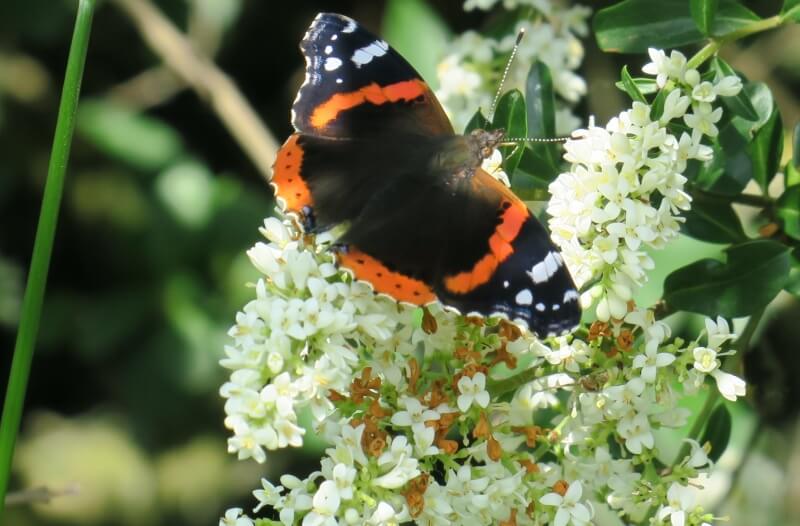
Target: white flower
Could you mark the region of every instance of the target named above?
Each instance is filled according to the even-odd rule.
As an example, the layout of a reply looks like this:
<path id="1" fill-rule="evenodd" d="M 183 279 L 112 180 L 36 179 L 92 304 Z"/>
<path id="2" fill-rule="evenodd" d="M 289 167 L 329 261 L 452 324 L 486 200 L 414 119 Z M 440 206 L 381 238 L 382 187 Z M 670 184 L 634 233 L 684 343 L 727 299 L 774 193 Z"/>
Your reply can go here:
<path id="1" fill-rule="evenodd" d="M 284 489 L 282 486 L 275 486 L 266 479 L 262 477 L 262 489 L 252 491 L 254 496 L 258 500 L 259 504 L 252 510 L 257 513 L 262 507 L 267 506 L 275 507 L 281 505 L 284 499 L 281 495 Z"/>
<path id="2" fill-rule="evenodd" d="M 341 503 L 341 499 L 337 485 L 334 481 L 324 480 L 320 485 L 313 497 L 312 502 L 312 511 L 305 516 L 302 523 L 303 526 L 338 526 L 338 522 L 335 517 Z"/>
<path id="3" fill-rule="evenodd" d="M 682 485 L 676 482 L 671 485 L 667 493 L 668 505 L 661 508 L 657 514 L 657 519 L 663 520 L 669 517 L 671 526 L 684 526 L 686 523 L 687 515 L 693 511 L 695 507 L 695 496 L 694 492 L 690 487 Z"/>
<path id="4" fill-rule="evenodd" d="M 654 439 L 648 418 L 645 414 L 636 414 L 632 417 L 625 417 L 620 420 L 617 427 L 618 434 L 625 439 L 626 448 L 634 454 L 640 454 L 644 448 L 651 449 L 654 447 Z"/>
<path id="5" fill-rule="evenodd" d="M 419 475 L 418 463 L 417 459 L 413 457 L 412 449 L 405 436 L 397 436 L 392 440 L 389 448 L 381 454 L 378 460 L 378 465 L 383 469 L 390 468 L 389 472 L 374 479 L 372 483 L 377 486 L 388 489 L 395 489 L 402 486 L 415 477 Z"/>
<path id="6" fill-rule="evenodd" d="M 732 374 L 724 372 L 719 369 L 715 369 L 710 373 L 717 383 L 717 388 L 724 398 L 731 401 L 736 401 L 737 397 L 742 397 L 746 395 L 746 383 L 738 377 Z"/>
<path id="7" fill-rule="evenodd" d="M 668 58 L 663 50 L 649 48 L 648 52 L 651 62 L 643 66 L 642 70 L 646 73 L 657 76 L 656 81 L 658 87 L 663 88 L 670 79 L 677 80 L 683 77 L 687 61 L 685 55 L 674 49 Z"/>
<path id="8" fill-rule="evenodd" d="M 226 511 L 224 517 L 220 519 L 219 526 L 253 526 L 253 521 L 245 515 L 242 515 L 242 508 L 231 508 Z"/>
<path id="9" fill-rule="evenodd" d="M 693 113 L 684 115 L 684 121 L 688 127 L 693 129 L 693 136 L 697 133 L 706 135 L 710 137 L 715 137 L 719 134 L 715 123 L 719 121 L 722 115 L 722 108 L 713 108 L 710 103 L 705 102 L 701 102 L 693 105 Z"/>
<path id="10" fill-rule="evenodd" d="M 482 161 L 481 168 L 508 187 L 511 186 L 509 178 L 502 166 L 503 160 L 502 155 L 499 149 L 495 149 L 490 156 Z"/>
<path id="11" fill-rule="evenodd" d="M 415 433 L 420 429 L 425 427 L 425 422 L 440 419 L 441 415 L 436 411 L 426 408 L 418 399 L 406 396 L 402 396 L 398 401 L 398 405 L 406 410 L 395 412 L 391 419 L 393 425 L 407 427 L 412 427 Z"/>
<path id="12" fill-rule="evenodd" d="M 736 334 L 731 333 L 728 323 L 723 317 L 718 316 L 716 322 L 710 318 L 705 318 L 705 325 L 707 333 L 708 342 L 708 346 L 713 349 L 718 349 L 725 342 L 736 338 Z"/>
<path id="13" fill-rule="evenodd" d="M 727 97 L 736 95 L 742 90 L 742 83 L 740 78 L 734 74 L 730 76 L 726 76 L 715 82 L 714 89 L 717 95 Z"/>
<path id="14" fill-rule="evenodd" d="M 554 492 L 549 493 L 540 498 L 540 502 L 547 506 L 554 506 L 558 508 L 553 522 L 553 526 L 564 526 L 570 523 L 579 526 L 588 524 L 591 519 L 593 514 L 590 508 L 586 505 L 580 502 L 582 494 L 582 488 L 580 480 L 576 480 L 568 488 L 564 496 Z"/>
<path id="15" fill-rule="evenodd" d="M 466 412 L 474 403 L 483 408 L 487 407 L 490 401 L 489 393 L 485 389 L 486 378 L 484 374 L 479 372 L 471 378 L 465 375 L 460 378 L 457 384 L 460 394 L 457 400 L 457 404 L 461 412 Z"/>
<path id="16" fill-rule="evenodd" d="M 693 349 L 694 362 L 693 368 L 703 373 L 710 373 L 720 365 L 720 361 L 716 359 L 717 353 L 712 349 L 701 347 L 697 347 Z"/>
<path id="17" fill-rule="evenodd" d="M 642 369 L 641 374 L 641 378 L 646 382 L 651 383 L 655 382 L 657 369 L 668 366 L 674 362 L 676 358 L 672 353 L 661 353 L 657 352 L 659 342 L 655 340 L 651 340 L 646 345 L 645 353 L 634 356 L 632 365 L 634 369 Z"/>

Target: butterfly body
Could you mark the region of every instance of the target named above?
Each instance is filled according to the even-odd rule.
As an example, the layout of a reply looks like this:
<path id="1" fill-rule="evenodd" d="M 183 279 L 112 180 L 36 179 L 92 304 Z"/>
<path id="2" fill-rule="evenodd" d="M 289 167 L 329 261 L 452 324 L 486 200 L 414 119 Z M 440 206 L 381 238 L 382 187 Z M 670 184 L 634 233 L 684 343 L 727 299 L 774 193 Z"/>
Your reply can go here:
<path id="1" fill-rule="evenodd" d="M 502 131 L 477 130 L 467 135 L 457 135 L 431 90 L 408 63 L 391 47 L 343 15 L 322 13 L 313 21 L 300 46 L 306 60 L 306 79 L 292 108 L 292 122 L 296 130 L 279 151 L 271 181 L 283 210 L 307 218 L 317 230 L 345 222 L 348 227 L 339 241 L 343 248 L 337 255 L 340 264 L 380 292 L 405 302 L 421 305 L 437 300 L 466 314 L 499 315 L 523 323 L 539 335 L 559 333 L 576 326 L 580 315 L 575 286 L 544 229 L 510 190 L 479 167 L 502 139 Z"/>

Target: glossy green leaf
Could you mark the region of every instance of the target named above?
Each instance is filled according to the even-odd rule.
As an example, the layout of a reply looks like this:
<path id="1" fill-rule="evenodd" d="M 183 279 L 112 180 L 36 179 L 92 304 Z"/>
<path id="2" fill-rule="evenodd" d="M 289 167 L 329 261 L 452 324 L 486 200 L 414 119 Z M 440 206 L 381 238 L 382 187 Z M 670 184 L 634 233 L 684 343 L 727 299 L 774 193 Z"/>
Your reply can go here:
<path id="1" fill-rule="evenodd" d="M 105 153 L 142 170 L 153 171 L 162 169 L 182 155 L 183 149 L 182 141 L 176 131 L 160 120 L 131 110 L 108 101 L 95 99 L 82 101 L 78 112 L 77 129 L 81 135 Z"/>
<path id="2" fill-rule="evenodd" d="M 757 121 L 759 116 L 744 88 L 740 93 L 734 96 L 726 97 L 721 97 L 721 100 L 726 109 L 735 115 L 737 115 L 749 121 Z M 718 57 L 714 57 L 711 64 L 712 68 L 715 72 L 715 77 L 718 80 L 724 77 L 737 75 L 731 66 L 722 59 Z"/>
<path id="3" fill-rule="evenodd" d="M 621 76 L 621 80 L 622 88 L 629 96 L 634 101 L 638 101 L 646 104 L 647 101 L 639 87 L 629 73 L 626 65 L 622 67 Z"/>
<path id="4" fill-rule="evenodd" d="M 555 99 L 551 73 L 547 65 L 537 60 L 531 68 L 526 81 L 526 97 L 525 101 L 527 112 L 527 131 L 531 137 L 555 138 Z"/>
<path id="5" fill-rule="evenodd" d="M 732 427 L 732 417 L 727 407 L 724 403 L 717 406 L 710 415 L 704 432 L 700 441 L 701 446 L 707 443 L 711 443 L 711 450 L 708 456 L 712 462 L 717 462 L 726 449 L 730 439 Z"/>
<path id="6" fill-rule="evenodd" d="M 537 199 L 542 190 L 546 190 L 551 182 L 557 177 L 559 170 L 550 155 L 548 149 L 544 148 L 545 144 L 539 144 L 535 143 L 524 149 L 519 163 L 511 181 L 512 189 L 522 200 L 530 200 Z"/>
<path id="7" fill-rule="evenodd" d="M 385 7 L 382 28 L 383 37 L 408 61 L 413 65 L 430 86 L 436 87 L 438 83 L 436 72 L 437 65 L 452 36 L 450 31 L 440 16 L 423 0 L 389 0 Z M 408 27 L 413 27 L 415 31 L 409 31 Z"/>
<path id="8" fill-rule="evenodd" d="M 788 279 L 784 288 L 788 292 L 800 299 L 800 248 L 793 250 L 791 258 L 791 266 Z"/>
<path id="9" fill-rule="evenodd" d="M 800 22 L 800 0 L 784 0 L 783 7 L 781 11 L 781 15 L 784 20 L 790 20 L 796 22 Z"/>
<path id="10" fill-rule="evenodd" d="M 648 0 L 625 0 L 597 12 L 593 20 L 593 26 L 598 45 L 603 50 L 607 52 L 639 53 L 646 51 L 649 47 L 664 48 L 672 48 L 696 42 L 704 38 L 690 16 L 688 2 L 681 0 L 666 0 L 659 2 Z"/>
<path id="11" fill-rule="evenodd" d="M 732 140 L 730 144 L 723 145 L 720 140 L 712 144 L 713 156 L 711 160 L 701 164 L 697 174 L 690 177 L 696 185 L 702 189 L 729 196 L 734 196 L 739 194 L 753 177 L 753 163 L 746 150 L 747 143 L 742 140 L 741 146 L 737 146 Z M 722 136 L 724 130 L 719 134 Z M 739 133 L 734 130 L 732 133 Z"/>
<path id="12" fill-rule="evenodd" d="M 658 121 L 663 114 L 666 98 L 668 94 L 666 90 L 660 90 L 657 94 L 652 103 L 650 114 L 650 118 L 654 121 Z"/>
<path id="13" fill-rule="evenodd" d="M 790 161 L 786 165 L 784 169 L 785 185 L 788 187 L 800 185 L 800 169 L 797 167 Z"/>
<path id="14" fill-rule="evenodd" d="M 631 79 L 640 93 L 644 95 L 649 95 L 657 92 L 659 88 L 656 83 L 655 79 L 651 78 L 633 77 Z M 626 87 L 622 81 L 617 81 L 614 86 L 623 91 L 627 91 Z"/>
<path id="15" fill-rule="evenodd" d="M 476 129 L 486 129 L 491 126 L 488 120 L 483 114 L 479 108 L 467 124 L 464 131 L 464 134 L 467 134 Z"/>
<path id="16" fill-rule="evenodd" d="M 511 90 L 503 95 L 498 102 L 492 124 L 492 129 L 504 129 L 507 137 L 527 137 L 527 114 L 525 101 L 522 94 L 517 90 Z M 522 145 L 500 147 L 503 155 L 505 172 L 512 178 L 522 156 L 524 149 Z"/>
<path id="17" fill-rule="evenodd" d="M 756 21 L 760 20 L 760 17 L 737 0 L 720 0 L 718 10 L 714 19 L 713 26 L 711 34 L 716 37 L 721 37 L 745 27 Z"/>
<path id="18" fill-rule="evenodd" d="M 765 307 L 786 284 L 790 266 L 789 249 L 783 244 L 768 240 L 754 240 L 730 247 L 724 252 L 725 260 L 703 259 L 677 270 L 668 276 L 664 283 L 664 299 L 674 309 L 704 314 L 708 316 L 739 317 L 748 315 Z"/>
<path id="19" fill-rule="evenodd" d="M 743 242 L 746 238 L 740 220 L 732 208 L 729 201 L 707 199 L 699 195 L 694 198 L 691 209 L 684 216 L 686 220 L 681 229 L 684 233 L 698 240 L 722 244 Z"/>
<path id="20" fill-rule="evenodd" d="M 638 53 L 646 51 L 650 47 L 665 49 L 677 47 L 701 41 L 705 38 L 693 20 L 690 9 L 690 3 L 685 0 L 625 0 L 598 11 L 593 20 L 593 26 L 598 44 L 602 50 L 610 52 Z M 720 0 L 713 22 L 710 33 L 716 36 L 721 36 L 746 26 L 759 18 L 756 15 L 734 0 Z"/>
<path id="21" fill-rule="evenodd" d="M 770 89 L 765 83 L 759 82 L 746 82 L 742 91 L 748 98 L 757 115 L 757 120 L 746 119 L 738 115 L 732 117 L 731 122 L 740 132 L 745 137 L 748 142 L 753 134 L 769 120 L 775 107 L 774 100 Z"/>
<path id="22" fill-rule="evenodd" d="M 775 107 L 769 119 L 756 133 L 752 141 L 748 146 L 748 152 L 753 162 L 753 177 L 765 192 L 767 187 L 778 171 L 783 149 L 783 132 L 782 121 L 779 111 Z"/>
<path id="23" fill-rule="evenodd" d="M 800 240 L 800 186 L 792 186 L 787 188 L 776 203 L 776 212 L 783 224 L 783 231 L 792 238 Z"/>
<path id="24" fill-rule="evenodd" d="M 690 0 L 690 14 L 697 27 L 704 35 L 708 36 L 711 32 L 718 5 L 718 0 Z"/>

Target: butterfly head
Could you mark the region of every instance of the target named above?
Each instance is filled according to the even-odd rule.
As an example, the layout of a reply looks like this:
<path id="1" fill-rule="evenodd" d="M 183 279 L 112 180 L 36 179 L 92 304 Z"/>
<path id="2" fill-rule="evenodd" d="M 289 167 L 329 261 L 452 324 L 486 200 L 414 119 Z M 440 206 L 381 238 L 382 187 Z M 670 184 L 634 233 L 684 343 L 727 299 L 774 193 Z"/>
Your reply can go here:
<path id="1" fill-rule="evenodd" d="M 490 157 L 495 149 L 505 136 L 505 130 L 501 129 L 491 130 L 476 129 L 469 134 L 468 139 L 479 162 Z"/>

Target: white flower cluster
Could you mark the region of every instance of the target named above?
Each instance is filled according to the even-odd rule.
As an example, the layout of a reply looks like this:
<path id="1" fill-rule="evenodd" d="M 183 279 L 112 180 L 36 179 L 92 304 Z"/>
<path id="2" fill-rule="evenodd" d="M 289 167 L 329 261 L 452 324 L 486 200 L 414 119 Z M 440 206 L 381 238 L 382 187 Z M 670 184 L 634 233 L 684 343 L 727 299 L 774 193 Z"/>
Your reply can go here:
<path id="1" fill-rule="evenodd" d="M 647 310 L 634 310 L 612 323 L 595 322 L 582 337 L 564 336 L 542 342 L 501 320 L 476 320 L 453 315 L 433 306 L 426 310 L 406 308 L 378 295 L 333 266 L 325 235 L 310 243 L 291 223 L 269 218 L 262 229 L 269 242 L 257 244 L 248 254 L 263 276 L 230 332 L 233 341 L 221 363 L 233 372 L 222 388 L 231 452 L 263 463 L 269 450 L 301 446 L 306 433 L 313 432 L 330 445 L 316 470 L 304 479 L 284 474 L 278 486 L 265 479 L 254 495 L 258 503 L 253 513 L 271 509 L 282 526 L 395 525 L 410 522 L 427 525 L 589 525 L 601 503 L 635 520 L 651 508 L 662 517 L 698 517 L 687 483 L 710 466 L 705 451 L 692 441 L 692 451 L 657 484 L 644 479 L 643 468 L 653 457 L 655 427 L 681 427 L 689 414 L 676 403 L 683 392 L 695 392 L 710 375 L 726 398 L 744 395 L 742 380 L 719 370 L 719 356 L 731 353 L 724 348 L 735 338 L 724 319 L 707 320 L 706 347 L 670 340 L 670 328 Z M 238 508 L 231 508 L 220 521 L 220 526 L 247 526 L 255 523 Z M 300 428 L 298 414 L 307 409 L 313 416 L 310 429 Z M 609 442 L 620 444 L 624 452 L 611 453 Z"/>
<path id="2" fill-rule="evenodd" d="M 560 98 L 556 116 L 557 134 L 567 134 L 581 123 L 571 112 L 570 105 L 576 103 L 586 92 L 586 82 L 575 72 L 582 62 L 584 50 L 578 37 L 586 35 L 589 9 L 579 5 L 568 7 L 546 0 L 503 0 L 502 5 L 509 10 L 524 6 L 531 9 L 521 11 L 527 18 L 519 20 L 507 35 L 497 39 L 483 36 L 474 31 L 468 31 L 459 36 L 451 45 L 437 72 L 439 87 L 436 93 L 457 130 L 463 130 L 478 108 L 489 109 L 503 70 L 504 62 L 513 48 L 518 32 L 523 28 L 526 32 L 525 38 L 520 42 L 517 57 L 509 71 L 506 86 L 523 90 L 531 64 L 540 59 L 550 68 L 553 79 L 553 86 Z M 467 0 L 464 5 L 466 10 L 476 9 L 489 10 L 497 4 L 498 0 Z"/>
<path id="3" fill-rule="evenodd" d="M 548 207 L 552 235 L 578 285 L 599 280 L 584 302 L 599 297 L 596 313 L 599 320 L 622 319 L 635 290 L 647 279 L 646 272 L 653 268 L 653 261 L 643 247 L 661 248 L 678 234 L 681 221 L 680 213 L 690 208 L 692 198 L 683 190 L 686 179 L 683 175 L 689 159 L 708 161 L 713 151 L 701 142 L 704 136 L 714 137 L 719 133 L 715 124 L 721 118 L 722 108 L 712 106 L 718 96 L 733 96 L 741 90 L 742 84 L 737 76 L 725 77 L 714 82 L 702 81 L 698 70 L 688 67 L 686 57 L 676 50 L 669 57 L 661 50 L 650 49 L 651 61 L 642 69 L 656 76 L 656 84 L 665 94 L 662 112 L 656 116 L 651 105 L 636 101 L 630 110 L 622 112 L 604 127 L 590 125 L 588 129 L 578 130 L 565 145 L 565 159 L 572 164 L 570 171 L 560 175 L 550 186 L 552 197 Z M 666 126 L 675 121 L 682 122 L 690 130 L 677 137 Z"/>
<path id="4" fill-rule="evenodd" d="M 358 357 L 353 348 L 362 346 L 373 348 L 377 355 L 382 350 L 391 351 L 392 358 L 383 367 L 395 367 L 392 360 L 403 360 L 403 352 L 394 343 L 411 331 L 411 309 L 399 308 L 392 300 L 376 298 L 368 285 L 347 279 L 337 268 L 330 253 L 324 251 L 326 241 L 321 235 L 317 246 L 305 246 L 288 225 L 275 218 L 267 218 L 261 231 L 270 242 L 256 244 L 248 253 L 253 265 L 264 275 L 255 286 L 256 297 L 236 316 L 236 323 L 229 332 L 234 344 L 225 348 L 227 357 L 220 364 L 234 372 L 219 391 L 225 400 L 225 425 L 235 433 L 228 443 L 230 453 L 237 453 L 240 459 L 251 457 L 260 463 L 266 460 L 266 450 L 301 446 L 304 430 L 298 424 L 298 411 L 308 406 L 316 422 L 322 421 L 333 407 L 328 397 L 331 390 L 347 391 Z"/>

